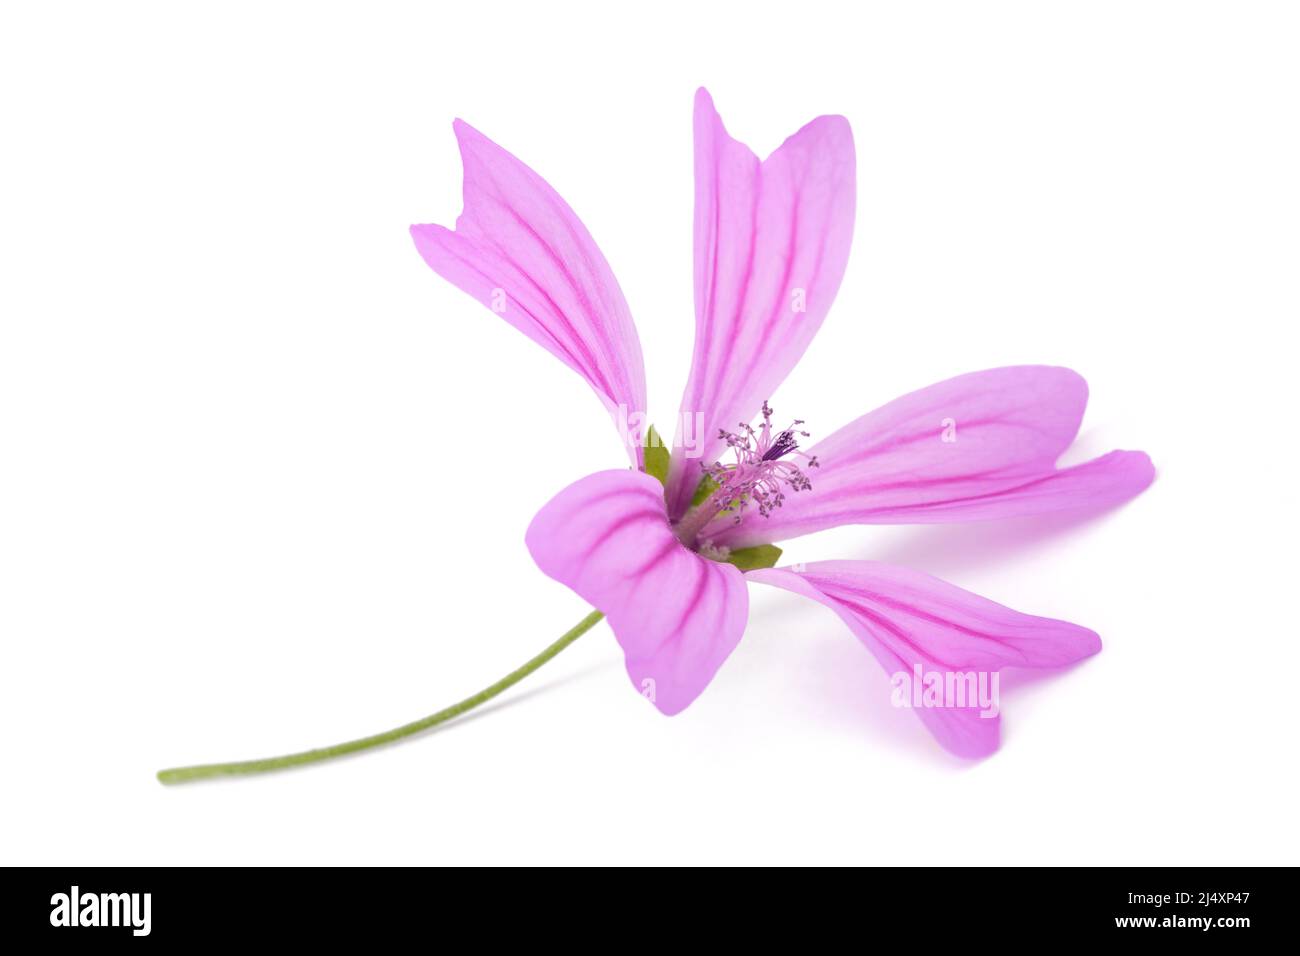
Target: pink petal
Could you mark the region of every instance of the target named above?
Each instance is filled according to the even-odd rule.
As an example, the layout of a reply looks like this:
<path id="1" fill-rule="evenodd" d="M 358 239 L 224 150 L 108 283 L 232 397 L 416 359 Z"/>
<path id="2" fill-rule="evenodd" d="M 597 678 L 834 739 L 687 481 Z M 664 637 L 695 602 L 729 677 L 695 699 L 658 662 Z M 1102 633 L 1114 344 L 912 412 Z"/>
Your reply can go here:
<path id="1" fill-rule="evenodd" d="M 698 696 L 739 641 L 747 620 L 748 599 L 743 576 L 734 566 L 705 560 L 681 546 L 669 527 L 660 482 L 646 474 L 627 470 L 594 473 L 563 490 L 539 511 L 528 530 L 525 542 L 539 567 L 605 613 L 625 654 L 627 671 L 635 686 L 666 715 L 680 712 Z"/>
<path id="2" fill-rule="evenodd" d="M 751 420 L 803 354 L 824 319 L 843 276 L 851 241 L 855 203 L 855 155 L 851 129 L 843 116 L 821 116 L 802 128 L 762 163 L 745 145 L 729 137 L 707 91 L 700 89 L 695 104 L 695 281 L 696 333 L 693 362 L 683 399 L 669 487 L 674 518 L 683 511 L 700 479 L 699 461 L 714 461 L 723 445 L 717 438 L 718 428 L 734 429 L 738 422 Z M 680 450 L 698 440 L 695 449 Z"/>
<path id="3" fill-rule="evenodd" d="M 464 164 L 464 208 L 454 232 L 438 225 L 413 225 L 410 230 L 418 251 L 437 273 L 490 308 L 581 375 L 620 422 L 641 423 L 646 409 L 646 389 L 641 347 L 628 307 L 611 269 L 582 223 L 560 196 L 535 172 L 463 121 L 454 124 Z M 625 435 L 633 462 L 640 463 L 640 434 Z"/>
<path id="4" fill-rule="evenodd" d="M 1055 461 L 1074 439 L 1087 401 L 1087 383 L 1070 369 L 1041 366 L 1021 366 L 969 373 L 904 396 L 860 418 L 808 450 L 819 458 L 820 468 L 808 470 L 813 490 L 788 494 L 782 507 L 764 520 L 753 509 L 738 526 L 717 523 L 705 532 L 729 547 L 778 541 L 840 525 L 955 522 L 1015 517 L 1071 509 L 1097 509 L 1123 502 L 1145 489 L 1154 478 L 1154 468 L 1143 452 L 1115 451 L 1079 466 L 1057 470 Z"/>
<path id="5" fill-rule="evenodd" d="M 1066 622 L 1022 614 L 921 572 L 868 561 L 829 561 L 799 566 L 799 571 L 781 568 L 748 572 L 747 578 L 802 594 L 833 609 L 872 652 L 890 675 L 901 673 L 914 677 L 917 664 L 924 674 L 948 674 L 996 673 L 1006 666 L 1045 668 L 1064 666 L 1099 652 L 1101 644 L 1095 632 Z M 954 706 L 946 706 L 913 708 L 944 748 L 962 757 L 983 757 L 998 749 L 1000 716 L 981 717 L 981 705 Z M 989 675 L 985 688 L 993 686 Z"/>

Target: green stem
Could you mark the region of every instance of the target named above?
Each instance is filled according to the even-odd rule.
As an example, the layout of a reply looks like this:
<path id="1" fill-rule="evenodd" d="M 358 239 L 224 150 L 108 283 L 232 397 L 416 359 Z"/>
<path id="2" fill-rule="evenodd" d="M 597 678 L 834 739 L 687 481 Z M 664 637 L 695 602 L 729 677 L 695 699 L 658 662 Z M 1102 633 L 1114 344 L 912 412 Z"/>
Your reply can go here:
<path id="1" fill-rule="evenodd" d="M 553 658 L 601 620 L 604 616 L 602 612 L 594 610 L 569 631 L 526 663 L 483 690 L 433 714 L 387 731 L 323 748 L 269 758 L 164 769 L 157 773 L 158 780 L 165 784 L 175 784 L 219 776 L 261 773 L 322 761 L 384 745 L 418 733 L 462 715 L 498 695 L 532 673 Z"/>

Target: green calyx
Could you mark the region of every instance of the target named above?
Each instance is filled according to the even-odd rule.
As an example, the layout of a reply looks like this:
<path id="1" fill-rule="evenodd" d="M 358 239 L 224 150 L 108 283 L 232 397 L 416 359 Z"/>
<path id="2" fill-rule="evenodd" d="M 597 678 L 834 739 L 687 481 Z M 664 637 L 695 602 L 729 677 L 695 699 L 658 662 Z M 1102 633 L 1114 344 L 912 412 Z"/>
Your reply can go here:
<path id="1" fill-rule="evenodd" d="M 732 564 L 742 571 L 746 571 L 774 567 L 782 554 L 782 549 L 772 544 L 764 544 L 730 551 L 721 561 Z"/>
<path id="2" fill-rule="evenodd" d="M 650 426 L 647 431 L 643 448 L 644 466 L 645 473 L 657 479 L 662 485 L 667 486 L 670 462 L 670 451 L 654 427 Z"/>

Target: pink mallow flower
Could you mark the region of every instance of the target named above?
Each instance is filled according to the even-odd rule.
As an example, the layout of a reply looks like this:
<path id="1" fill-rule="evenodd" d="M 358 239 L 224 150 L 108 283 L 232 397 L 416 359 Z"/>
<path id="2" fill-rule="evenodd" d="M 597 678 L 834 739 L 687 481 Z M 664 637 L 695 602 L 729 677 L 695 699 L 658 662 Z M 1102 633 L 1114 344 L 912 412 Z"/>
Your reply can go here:
<path id="1" fill-rule="evenodd" d="M 1099 651 L 1099 636 L 1084 627 L 1015 611 L 918 571 L 870 561 L 845 560 L 776 567 L 776 542 L 843 525 L 961 522 L 1110 506 L 1135 496 L 1153 481 L 1153 464 L 1142 452 L 1115 451 L 1081 465 L 1058 469 L 1055 463 L 1076 436 L 1088 395 L 1083 378 L 1067 368 L 1020 366 L 969 373 L 912 393 L 860 417 L 804 452 L 802 421 L 781 428 L 766 403 L 809 345 L 830 308 L 848 260 L 855 208 L 855 154 L 850 126 L 842 116 L 818 116 L 762 161 L 727 133 L 707 91 L 700 89 L 695 101 L 695 347 L 671 458 L 638 432 L 627 444 L 633 468 L 604 471 L 577 480 L 542 507 L 527 532 L 526 544 L 539 567 L 605 613 L 622 648 L 632 684 L 665 714 L 678 714 L 702 692 L 741 639 L 748 616 L 747 582 L 790 590 L 832 608 L 891 674 L 990 675 L 1006 666 L 1044 668 L 1067 665 Z M 485 304 L 577 372 L 621 422 L 645 420 L 646 396 L 642 353 L 631 314 L 609 265 L 576 214 L 539 174 L 459 120 L 454 124 L 464 163 L 464 209 L 454 229 L 422 224 L 411 228 L 418 251 L 436 272 Z M 975 700 L 915 709 L 942 745 L 960 756 L 983 757 L 998 747 L 999 719 Z M 694 458 L 681 423 L 703 425 Z"/>

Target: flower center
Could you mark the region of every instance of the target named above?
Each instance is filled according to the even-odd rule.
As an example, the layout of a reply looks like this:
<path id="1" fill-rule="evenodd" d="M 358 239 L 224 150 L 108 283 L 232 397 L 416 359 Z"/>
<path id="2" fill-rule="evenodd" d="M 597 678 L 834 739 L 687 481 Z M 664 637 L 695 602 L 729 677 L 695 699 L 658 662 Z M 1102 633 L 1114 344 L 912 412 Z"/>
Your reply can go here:
<path id="1" fill-rule="evenodd" d="M 716 462 L 703 468 L 704 475 L 715 487 L 711 494 L 688 512 L 675 527 L 678 538 L 688 547 L 701 547 L 697 534 L 720 514 L 732 514 L 734 523 L 739 523 L 747 509 L 757 506 L 760 516 L 767 517 L 784 503 L 786 486 L 795 491 L 811 490 L 811 482 L 795 460 L 802 459 L 804 468 L 818 468 L 817 456 L 810 456 L 799 449 L 799 439 L 809 437 L 809 432 L 799 429 L 804 421 L 796 419 L 782 431 L 772 427 L 773 412 L 766 400 L 762 406 L 762 423 L 756 428 L 741 422 L 737 432 L 719 431 L 719 438 L 723 439 L 736 458 L 735 463 Z"/>

